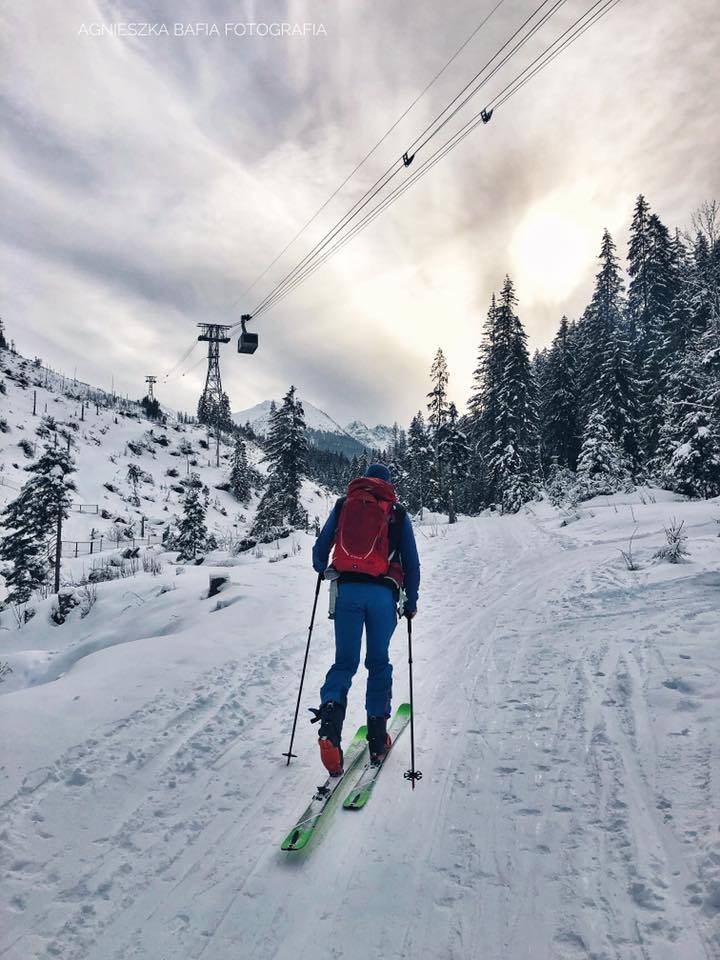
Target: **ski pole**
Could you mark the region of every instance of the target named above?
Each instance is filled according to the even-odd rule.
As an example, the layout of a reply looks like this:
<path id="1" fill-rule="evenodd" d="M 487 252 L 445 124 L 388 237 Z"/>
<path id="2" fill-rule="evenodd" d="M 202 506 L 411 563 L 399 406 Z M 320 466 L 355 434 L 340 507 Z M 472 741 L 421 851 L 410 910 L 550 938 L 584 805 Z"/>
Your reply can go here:
<path id="1" fill-rule="evenodd" d="M 323 577 L 322 573 L 318 573 L 311 618 L 309 628 L 300 682 L 289 748 L 287 753 L 281 754 L 287 757 L 287 765 L 289 765 L 291 758 L 297 756 L 292 751 L 302 694 L 312 634 L 321 584 Z"/>
<path id="2" fill-rule="evenodd" d="M 405 772 L 404 778 L 411 781 L 413 791 L 415 787 L 415 781 L 422 779 L 422 772 L 415 769 L 415 750 L 414 727 L 414 709 L 412 657 L 412 620 L 408 615 L 407 619 L 408 633 L 408 654 L 409 676 L 410 708 L 411 759 L 411 769 Z"/>

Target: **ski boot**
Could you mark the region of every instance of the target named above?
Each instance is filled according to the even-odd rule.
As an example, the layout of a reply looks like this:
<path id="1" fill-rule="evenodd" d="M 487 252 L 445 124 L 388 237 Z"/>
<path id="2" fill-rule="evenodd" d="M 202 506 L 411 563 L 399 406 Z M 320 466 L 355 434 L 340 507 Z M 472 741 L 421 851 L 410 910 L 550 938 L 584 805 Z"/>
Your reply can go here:
<path id="1" fill-rule="evenodd" d="M 387 719 L 384 717 L 374 717 L 368 716 L 367 721 L 367 737 L 370 755 L 370 760 L 372 764 L 377 765 L 383 761 L 391 745 L 391 739 L 387 731 Z"/>
<path id="2" fill-rule="evenodd" d="M 341 736 L 343 723 L 345 715 L 345 706 L 330 700 L 318 709 L 310 708 L 315 715 L 310 723 L 321 722 L 318 734 L 321 761 L 331 776 L 336 777 L 341 776 L 343 772 L 343 752 L 341 746 Z"/>

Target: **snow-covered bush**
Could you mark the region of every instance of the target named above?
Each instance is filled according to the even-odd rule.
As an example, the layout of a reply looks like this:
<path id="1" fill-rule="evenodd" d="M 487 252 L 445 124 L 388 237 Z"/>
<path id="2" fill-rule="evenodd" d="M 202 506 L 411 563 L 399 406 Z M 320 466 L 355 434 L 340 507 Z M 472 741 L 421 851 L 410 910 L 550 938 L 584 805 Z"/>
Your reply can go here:
<path id="1" fill-rule="evenodd" d="M 88 581 L 93 584 L 97 583 L 110 581 L 117 578 L 115 570 L 106 559 L 98 563 L 94 564 L 88 574 Z"/>
<path id="2" fill-rule="evenodd" d="M 50 612 L 50 619 L 58 625 L 64 624 L 69 613 L 76 607 L 80 605 L 80 599 L 74 590 L 62 590 L 57 594 L 57 599 Z"/>
<path id="3" fill-rule="evenodd" d="M 23 437 L 18 443 L 18 445 L 22 450 L 26 458 L 31 459 L 34 455 L 34 446 L 31 441 Z"/>
<path id="4" fill-rule="evenodd" d="M 670 563 L 676 564 L 681 563 L 690 555 L 687 549 L 687 535 L 684 530 L 684 521 L 678 522 L 677 518 L 672 518 L 670 524 L 664 528 L 665 530 L 667 545 L 656 552 L 655 558 L 659 560 L 664 560 Z"/>
<path id="5" fill-rule="evenodd" d="M 636 571 L 640 569 L 638 562 L 633 552 L 633 541 L 637 532 L 637 527 L 630 537 L 627 550 L 620 550 L 621 555 L 628 571 Z"/>
<path id="6" fill-rule="evenodd" d="M 155 576 L 156 576 L 163 572 L 164 566 L 159 557 L 152 553 L 146 552 L 142 558 L 142 567 L 144 572 L 148 572 Z"/>
<path id="7" fill-rule="evenodd" d="M 97 588 L 95 584 L 89 583 L 84 585 L 79 592 L 80 604 L 80 614 L 82 619 L 87 616 L 97 601 Z"/>
<path id="8" fill-rule="evenodd" d="M 9 432 L 9 426 L 7 420 L 4 418 L 0 418 L 0 432 L 5 433 Z"/>
<path id="9" fill-rule="evenodd" d="M 26 603 L 10 603 L 9 605 L 18 628 L 19 629 L 31 620 L 36 614 L 37 610 Z"/>
<path id="10" fill-rule="evenodd" d="M 566 504 L 573 505 L 577 500 L 577 475 L 568 468 L 554 464 L 550 468 L 545 490 L 548 498 L 554 506 L 559 507 Z"/>

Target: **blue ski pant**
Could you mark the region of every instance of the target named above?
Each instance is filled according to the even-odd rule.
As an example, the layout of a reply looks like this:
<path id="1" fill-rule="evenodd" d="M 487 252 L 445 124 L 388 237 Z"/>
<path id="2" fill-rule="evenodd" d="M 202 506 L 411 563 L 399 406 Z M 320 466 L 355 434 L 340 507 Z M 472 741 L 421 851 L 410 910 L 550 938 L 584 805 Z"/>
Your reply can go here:
<path id="1" fill-rule="evenodd" d="M 325 682 L 321 689 L 321 703 L 332 701 L 344 704 L 360 661 L 363 627 L 366 633 L 366 650 L 365 665 L 368 671 L 366 694 L 366 708 L 368 716 L 391 717 L 392 666 L 389 660 L 389 644 L 397 622 L 396 600 L 392 591 L 385 586 L 369 583 L 347 582 L 339 584 L 335 610 L 335 661 L 326 676 Z"/>

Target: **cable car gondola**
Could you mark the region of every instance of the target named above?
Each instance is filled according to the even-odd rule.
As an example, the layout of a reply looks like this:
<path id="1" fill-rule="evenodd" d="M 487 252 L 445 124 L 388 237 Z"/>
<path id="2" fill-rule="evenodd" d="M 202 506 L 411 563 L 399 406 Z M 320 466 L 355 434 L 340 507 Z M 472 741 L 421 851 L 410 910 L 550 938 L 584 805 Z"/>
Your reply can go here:
<path id="1" fill-rule="evenodd" d="M 259 339 L 257 333 L 248 333 L 246 330 L 246 322 L 251 319 L 251 315 L 247 314 L 241 316 L 241 334 L 238 340 L 238 352 L 242 354 L 252 354 L 257 350 Z"/>

